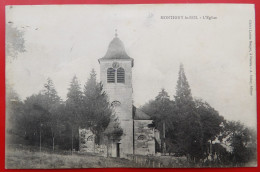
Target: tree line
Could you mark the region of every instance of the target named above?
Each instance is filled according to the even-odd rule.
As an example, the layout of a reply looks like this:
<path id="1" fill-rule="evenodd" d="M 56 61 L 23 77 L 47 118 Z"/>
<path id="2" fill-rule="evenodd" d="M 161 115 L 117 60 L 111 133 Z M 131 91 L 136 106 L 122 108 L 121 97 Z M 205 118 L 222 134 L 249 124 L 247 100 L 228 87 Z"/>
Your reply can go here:
<path id="1" fill-rule="evenodd" d="M 101 83 L 97 82 L 96 78 L 96 74 L 94 70 L 92 70 L 89 78 L 82 89 L 76 76 L 73 77 L 68 89 L 67 98 L 64 102 L 58 95 L 52 80 L 48 78 L 42 89 L 39 93 L 28 97 L 23 101 L 20 100 L 18 95 L 12 88 L 11 86 L 7 86 L 6 100 L 7 118 L 7 135 L 9 135 L 8 144 L 22 144 L 53 148 L 53 152 L 55 149 L 64 150 L 79 150 L 79 128 L 86 128 L 91 130 L 95 136 L 94 140 L 97 145 L 103 142 L 105 137 L 108 138 L 118 139 L 123 134 L 120 125 L 111 108 L 106 94 Z"/>
<path id="2" fill-rule="evenodd" d="M 6 130 L 9 137 L 8 144 L 21 144 L 48 147 L 54 150 L 79 150 L 79 128 L 89 128 L 95 135 L 94 139 L 96 144 L 104 143 L 109 144 L 113 140 L 119 140 L 123 131 L 111 107 L 106 94 L 103 89 L 102 83 L 97 82 L 95 70 L 92 70 L 89 78 L 82 89 L 76 76 L 73 77 L 69 86 L 66 100 L 62 101 L 57 92 L 51 79 L 48 78 L 42 89 L 38 94 L 34 94 L 21 101 L 11 86 L 7 86 L 6 99 L 7 126 Z M 186 156 L 189 161 L 195 163 L 201 162 L 222 164 L 226 166 L 231 165 L 243 165 L 256 159 L 256 131 L 249 128 L 240 122 L 225 120 L 223 116 L 208 103 L 200 99 L 194 99 L 182 64 L 180 67 L 174 100 L 171 100 L 165 89 L 162 89 L 156 97 L 141 107 L 144 112 L 151 116 L 154 121 L 152 125 L 160 131 L 161 142 L 160 147 L 156 146 L 156 151 L 160 152 L 164 155 L 181 156 Z"/>
<path id="3" fill-rule="evenodd" d="M 202 162 L 217 162 L 218 164 L 229 165 L 241 165 L 256 159 L 256 132 L 239 122 L 225 120 L 223 116 L 219 115 L 219 112 L 212 107 L 209 103 L 200 99 L 193 99 L 189 84 L 185 74 L 183 65 L 180 65 L 176 89 L 176 93 L 173 100 L 171 100 L 167 92 L 163 88 L 159 93 L 154 100 L 151 100 L 142 107 L 142 110 L 146 113 L 151 116 L 154 121 L 154 126 L 160 131 L 161 143 L 161 147 L 156 150 L 164 154 L 168 154 L 176 156 L 186 156 L 189 161 L 195 163 Z"/>

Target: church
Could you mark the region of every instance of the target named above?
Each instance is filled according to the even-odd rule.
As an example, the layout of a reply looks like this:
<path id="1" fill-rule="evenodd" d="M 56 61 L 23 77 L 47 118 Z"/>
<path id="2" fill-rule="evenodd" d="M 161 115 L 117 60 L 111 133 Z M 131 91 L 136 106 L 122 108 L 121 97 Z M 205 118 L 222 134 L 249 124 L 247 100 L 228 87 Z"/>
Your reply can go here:
<path id="1" fill-rule="evenodd" d="M 101 145 L 94 145 L 93 133 L 89 130 L 85 129 L 80 129 L 80 151 L 93 152 L 101 152 L 105 155 L 107 151 L 108 156 L 117 157 L 126 157 L 129 155 L 155 155 L 156 152 L 155 147 L 160 145 L 159 131 L 153 127 L 151 127 L 153 122 L 149 116 L 133 105 L 133 96 L 132 73 L 132 69 L 134 66 L 134 59 L 128 56 L 125 50 L 123 42 L 118 37 L 117 32 L 109 45 L 106 53 L 103 57 L 98 59 L 100 66 L 100 81 L 102 82 L 104 90 L 108 97 L 115 114 L 119 120 L 120 126 L 123 130 L 123 134 L 120 140 L 112 142 L 109 146 Z"/>

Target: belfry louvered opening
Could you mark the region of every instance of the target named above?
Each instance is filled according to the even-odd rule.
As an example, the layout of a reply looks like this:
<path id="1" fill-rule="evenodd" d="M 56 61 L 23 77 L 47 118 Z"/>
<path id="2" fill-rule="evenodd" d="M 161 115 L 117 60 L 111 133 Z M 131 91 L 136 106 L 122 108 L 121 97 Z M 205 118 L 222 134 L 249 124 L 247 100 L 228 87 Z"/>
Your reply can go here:
<path id="1" fill-rule="evenodd" d="M 110 83 L 115 83 L 115 70 L 112 68 L 108 68 L 107 71 L 107 82 Z"/>
<path id="2" fill-rule="evenodd" d="M 125 72 L 123 68 L 119 68 L 118 70 L 117 68 L 117 83 L 125 83 Z"/>

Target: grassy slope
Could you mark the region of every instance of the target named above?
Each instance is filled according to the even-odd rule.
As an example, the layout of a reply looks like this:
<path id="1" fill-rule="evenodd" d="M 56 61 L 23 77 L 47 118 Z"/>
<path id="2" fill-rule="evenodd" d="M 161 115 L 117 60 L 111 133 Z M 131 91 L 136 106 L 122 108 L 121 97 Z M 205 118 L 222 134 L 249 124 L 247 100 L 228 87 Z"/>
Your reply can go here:
<path id="1" fill-rule="evenodd" d="M 134 163 L 130 161 L 125 159 L 113 158 L 106 158 L 87 154 L 81 155 L 80 154 L 68 155 L 54 154 L 45 152 L 39 153 L 41 152 L 35 152 L 27 150 L 13 149 L 9 149 L 6 153 L 6 168 L 9 169 L 32 169 L 41 168 L 45 169 L 58 168 L 94 168 L 117 167 L 134 167 Z"/>
<path id="2" fill-rule="evenodd" d="M 111 157 L 107 158 L 87 153 L 82 154 L 75 152 L 72 156 L 70 151 L 66 151 L 56 150 L 54 154 L 50 148 L 42 147 L 42 153 L 39 152 L 39 147 L 32 146 L 16 145 L 9 145 L 6 149 L 6 156 L 5 160 L 7 169 L 42 169 L 65 168 L 101 168 L 114 167 L 118 167 L 147 168 L 157 167 L 166 168 L 199 167 L 206 167 L 207 165 L 196 164 L 192 164 L 188 163 L 185 157 L 173 157 L 167 156 L 155 157 L 151 157 L 137 156 L 135 160 L 131 161 L 126 159 L 114 158 Z M 224 165 L 212 163 L 207 167 L 226 167 L 230 167 L 233 165 Z M 255 167 L 256 165 L 256 161 L 252 164 L 245 164 L 242 166 Z"/>

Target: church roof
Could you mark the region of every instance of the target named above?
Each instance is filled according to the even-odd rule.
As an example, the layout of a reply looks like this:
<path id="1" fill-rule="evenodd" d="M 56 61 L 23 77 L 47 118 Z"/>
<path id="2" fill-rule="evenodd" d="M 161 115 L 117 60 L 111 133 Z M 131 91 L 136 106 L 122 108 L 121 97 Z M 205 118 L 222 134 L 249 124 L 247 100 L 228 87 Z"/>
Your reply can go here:
<path id="1" fill-rule="evenodd" d="M 125 50 L 125 48 L 123 43 L 118 37 L 117 32 L 116 30 L 115 36 L 111 42 L 110 43 L 108 47 L 108 49 L 104 57 L 103 57 L 98 60 L 100 64 L 100 60 L 118 59 L 122 59 L 131 60 L 132 66 L 133 68 L 134 64 L 134 59 L 128 56 Z"/>
<path id="2" fill-rule="evenodd" d="M 125 48 L 122 41 L 116 36 L 110 43 L 108 47 L 108 49 L 104 57 L 101 58 L 103 59 L 131 59 L 127 54 L 125 50 Z"/>
<path id="3" fill-rule="evenodd" d="M 139 109 L 134 106 L 133 107 L 133 119 L 136 120 L 151 120 L 151 117 Z"/>

